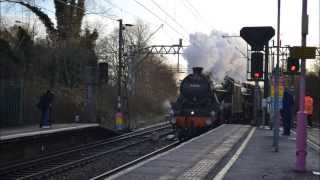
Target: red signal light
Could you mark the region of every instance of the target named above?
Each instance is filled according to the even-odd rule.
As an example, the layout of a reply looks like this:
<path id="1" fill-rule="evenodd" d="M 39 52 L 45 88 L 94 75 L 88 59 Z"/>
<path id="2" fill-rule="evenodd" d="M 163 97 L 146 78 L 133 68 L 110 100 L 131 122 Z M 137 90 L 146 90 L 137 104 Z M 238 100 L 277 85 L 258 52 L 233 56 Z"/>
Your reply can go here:
<path id="1" fill-rule="evenodd" d="M 287 72 L 293 74 L 298 73 L 298 72 L 300 68 L 300 64 L 299 59 L 295 58 L 288 57 L 287 64 Z"/>
<path id="2" fill-rule="evenodd" d="M 296 71 L 297 70 L 297 66 L 293 65 L 290 67 L 290 71 Z"/>
<path id="3" fill-rule="evenodd" d="M 254 75 L 254 77 L 258 79 L 259 78 L 261 78 L 261 73 L 257 72 L 255 72 Z"/>
<path id="4" fill-rule="evenodd" d="M 263 76 L 263 58 L 264 54 L 260 52 L 255 52 L 251 53 L 251 67 L 250 65 L 251 71 L 251 78 L 257 80 L 262 80 Z"/>

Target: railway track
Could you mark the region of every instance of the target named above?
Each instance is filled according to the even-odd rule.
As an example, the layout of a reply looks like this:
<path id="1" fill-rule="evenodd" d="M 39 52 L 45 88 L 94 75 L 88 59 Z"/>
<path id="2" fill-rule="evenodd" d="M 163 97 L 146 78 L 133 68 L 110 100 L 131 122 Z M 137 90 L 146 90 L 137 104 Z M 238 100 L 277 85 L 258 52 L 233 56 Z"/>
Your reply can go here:
<path id="1" fill-rule="evenodd" d="M 117 173 L 135 165 L 141 162 L 154 156 L 164 152 L 177 146 L 177 145 L 181 143 L 178 141 L 176 141 L 158 150 L 148 154 L 133 161 L 127 163 L 121 166 L 111 170 L 99 175 L 92 178 L 89 180 L 97 180 L 106 178 L 111 176 Z"/>
<path id="2" fill-rule="evenodd" d="M 172 132 L 171 125 L 166 123 L 162 123 L 157 125 L 113 138 L 69 149 L 65 151 L 39 158 L 24 162 L 19 163 L 5 167 L 0 168 L 0 179 L 32 179 L 49 177 L 49 176 L 66 171 L 76 167 L 84 165 L 94 161 L 101 157 L 117 152 L 126 150 L 152 140 L 155 137 L 162 137 Z"/>

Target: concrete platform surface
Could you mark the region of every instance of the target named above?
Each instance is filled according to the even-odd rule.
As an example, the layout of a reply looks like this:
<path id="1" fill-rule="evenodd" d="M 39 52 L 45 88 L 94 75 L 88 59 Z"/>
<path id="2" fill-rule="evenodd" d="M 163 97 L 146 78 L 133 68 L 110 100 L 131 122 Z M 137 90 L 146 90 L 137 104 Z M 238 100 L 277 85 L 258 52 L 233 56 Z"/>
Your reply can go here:
<path id="1" fill-rule="evenodd" d="M 318 145 L 320 145 L 320 129 L 318 128 L 308 128 L 308 136 L 309 140 Z"/>
<path id="2" fill-rule="evenodd" d="M 310 146 L 307 148 L 308 153 L 307 158 L 307 173 L 298 173 L 294 170 L 295 168 L 296 150 L 296 142 L 295 135 L 287 136 L 281 136 L 279 143 L 279 152 L 274 152 L 272 146 L 273 138 L 273 134 L 271 130 L 259 129 L 257 128 L 247 146 L 233 165 L 224 177 L 224 180 L 295 180 L 320 180 L 320 176 L 314 175 L 312 171 L 320 171 L 320 153 Z"/>
<path id="3" fill-rule="evenodd" d="M 236 125 L 223 125 L 219 127 L 191 140 L 186 142 L 171 150 L 165 153 L 150 159 L 150 160 L 144 162 L 106 179 L 129 180 L 127 179 L 138 180 L 171 180 L 175 179 L 186 180 L 190 179 L 195 180 L 205 179 L 210 172 L 235 146 L 249 131 L 251 128 L 250 126 Z"/>
<path id="4" fill-rule="evenodd" d="M 12 139 L 38 135 L 49 134 L 66 131 L 74 130 L 92 127 L 98 127 L 99 125 L 100 124 L 92 123 L 72 123 L 68 124 L 54 124 L 49 128 L 39 128 L 39 126 L 33 125 L 35 126 L 30 126 L 11 128 L 6 128 L 0 129 L 0 141 L 3 140 L 8 140 Z"/>

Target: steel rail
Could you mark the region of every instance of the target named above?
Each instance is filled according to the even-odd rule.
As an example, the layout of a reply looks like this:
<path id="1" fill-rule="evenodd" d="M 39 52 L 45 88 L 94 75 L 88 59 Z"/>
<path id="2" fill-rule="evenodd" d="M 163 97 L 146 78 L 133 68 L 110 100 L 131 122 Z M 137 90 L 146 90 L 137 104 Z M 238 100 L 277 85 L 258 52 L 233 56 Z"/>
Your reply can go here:
<path id="1" fill-rule="evenodd" d="M 180 144 L 180 141 L 175 141 L 175 142 L 155 151 L 150 153 L 135 160 L 125 164 L 116 168 L 99 175 L 92 178 L 89 180 L 96 180 L 108 177 L 115 174 L 120 172 L 139 163 L 145 160 L 150 159 L 150 158 L 167 151 L 172 148 L 175 147 Z"/>
<path id="2" fill-rule="evenodd" d="M 97 146 L 104 145 L 128 138 L 130 138 L 136 136 L 142 135 L 145 133 L 153 132 L 154 131 L 161 130 L 161 128 L 165 128 L 170 126 L 169 123 L 161 123 L 156 125 L 141 129 L 138 130 L 133 132 L 128 133 L 112 138 L 107 138 L 109 139 L 94 141 L 96 142 L 86 144 L 71 148 L 65 149 L 61 151 L 55 152 L 41 156 L 31 160 L 26 160 L 28 161 L 14 163 L 13 165 L 8 165 L 8 164 L 4 167 L 0 167 L 0 174 L 8 169 L 12 169 L 17 168 L 20 166 L 25 166 L 23 165 L 29 164 L 29 165 L 34 162 L 37 163 L 40 161 L 46 160 L 52 158 L 58 157 L 66 154 L 71 153 L 78 151 L 96 147 Z"/>
<path id="3" fill-rule="evenodd" d="M 129 139 L 134 138 L 145 135 L 165 129 L 170 128 L 170 125 L 166 124 L 160 124 L 160 125 L 130 133 L 114 138 L 99 143 L 91 144 L 88 146 L 83 145 L 77 148 L 70 149 L 71 150 L 36 159 L 14 165 L 4 168 L 0 169 L 0 174 L 5 175 L 11 175 L 14 177 L 18 176 L 13 172 L 22 172 L 26 171 L 26 178 L 34 177 L 40 175 L 51 172 L 52 171 L 56 171 L 61 168 L 68 169 L 67 166 L 76 166 L 76 163 L 83 162 L 89 159 L 89 157 L 94 158 L 112 152 L 115 148 L 106 151 L 105 150 L 106 147 L 102 147 L 113 143 L 124 143 L 124 141 Z M 64 156 L 72 155 L 74 153 L 78 153 L 78 158 L 74 159 L 62 159 L 68 162 L 67 163 L 63 162 L 63 164 L 67 164 L 64 166 L 59 166 L 59 162 L 50 163 L 51 159 L 55 161 L 60 158 Z M 41 172 L 34 173 L 30 168 L 45 163 L 49 161 L 48 166 L 53 166 L 49 170 L 45 170 Z M 124 145 L 117 148 L 122 149 L 139 143 L 135 142 L 128 145 Z M 82 153 L 89 156 L 81 159 L 84 161 L 79 160 L 79 154 L 82 155 L 81 151 Z M 146 141 L 151 139 L 147 137 L 143 140 L 139 140 L 138 142 L 142 143 L 142 141 Z M 94 154 L 90 156 L 90 150 Z M 104 150 L 98 150 L 99 147 L 104 149 Z M 101 153 L 101 151 L 105 151 L 105 152 L 106 153 Z M 33 173 L 35 175 L 29 175 Z M 9 174 L 12 173 L 14 174 Z"/>

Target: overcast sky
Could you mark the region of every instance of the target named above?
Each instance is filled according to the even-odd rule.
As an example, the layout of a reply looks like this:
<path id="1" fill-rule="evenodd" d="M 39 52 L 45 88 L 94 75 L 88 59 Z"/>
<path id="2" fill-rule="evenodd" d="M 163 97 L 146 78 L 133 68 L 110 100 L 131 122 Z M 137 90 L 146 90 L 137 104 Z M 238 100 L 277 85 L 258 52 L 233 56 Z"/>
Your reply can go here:
<path id="1" fill-rule="evenodd" d="M 117 21 L 106 18 L 111 15 L 114 19 L 123 19 L 124 23 L 134 24 L 137 18 L 149 23 L 152 31 L 156 30 L 161 24 L 165 24 L 152 38 L 152 44 L 177 44 L 179 38 L 184 38 L 184 45 L 189 45 L 189 35 L 198 32 L 209 34 L 213 30 L 217 30 L 232 35 L 238 35 L 242 27 L 249 26 L 273 26 L 276 30 L 277 18 L 277 0 L 93 0 L 88 0 L 87 7 L 89 14 L 85 18 L 85 22 L 89 22 L 89 24 L 97 27 L 100 31 L 101 35 L 105 35 L 118 25 Z M 281 0 L 281 35 L 282 45 L 290 45 L 292 46 L 301 44 L 301 22 L 302 0 Z M 319 0 L 308 0 L 309 27 L 309 32 L 307 41 L 307 45 L 312 46 L 319 46 Z M 47 14 L 54 18 L 54 9 L 52 1 L 42 1 L 36 0 Z M 105 12 L 105 13 L 96 15 L 90 13 Z M 15 15 L 18 21 L 20 17 Z"/>
<path id="2" fill-rule="evenodd" d="M 156 3 L 151 0 L 108 0 L 113 4 L 117 6 L 115 7 L 111 6 L 107 0 L 101 0 L 100 7 L 108 7 L 113 8 L 108 13 L 123 18 L 126 23 L 134 23 L 134 19 L 138 17 L 150 23 L 155 30 L 159 25 L 164 24 L 164 28 L 155 35 L 154 41 L 161 43 L 169 43 L 181 37 L 187 40 L 189 33 L 200 32 L 208 33 L 213 29 L 228 33 L 237 35 L 242 27 L 247 26 L 273 26 L 276 30 L 277 16 L 277 0 L 154 0 Z M 281 37 L 283 44 L 300 45 L 301 19 L 302 0 L 281 0 Z M 309 28 L 308 45 L 319 45 L 319 0 L 308 0 Z M 153 14 L 140 5 L 140 3 L 153 12 Z M 159 5 L 165 12 L 156 6 Z M 121 10 L 116 7 L 122 7 Z"/>
<path id="3" fill-rule="evenodd" d="M 152 29 L 156 29 L 161 23 L 165 26 L 153 37 L 153 44 L 172 44 L 177 42 L 179 38 L 183 38 L 185 44 L 188 44 L 189 33 L 202 32 L 209 34 L 213 30 L 221 31 L 233 35 L 238 35 L 242 27 L 249 26 L 273 26 L 276 30 L 277 18 L 277 0 L 153 0 L 126 0 L 101 0 L 101 6 L 113 8 L 108 12 L 117 16 L 123 18 L 125 23 L 133 23 L 137 17 L 151 24 Z M 302 0 L 281 0 L 281 30 L 280 37 L 283 45 L 301 45 L 301 24 Z M 309 27 L 309 32 L 307 41 L 307 45 L 312 46 L 319 46 L 319 0 L 308 0 Z"/>
<path id="4" fill-rule="evenodd" d="M 117 21 L 110 20 L 106 17 L 112 15 L 117 19 L 122 18 L 125 23 L 134 23 L 135 19 L 139 18 L 150 24 L 152 30 L 156 30 L 162 23 L 165 26 L 153 37 L 153 43 L 171 44 L 181 38 L 187 42 L 190 33 L 199 32 L 210 33 L 213 29 L 230 34 L 238 35 L 241 28 L 245 26 L 273 26 L 276 30 L 277 10 L 277 0 L 94 0 L 95 4 L 91 4 L 92 0 L 88 0 L 88 8 L 90 12 L 103 12 L 109 10 L 104 15 L 87 15 L 85 19 L 94 24 L 98 24 L 99 28 L 105 32 L 107 32 L 117 25 Z M 300 45 L 301 19 L 301 10 L 302 0 L 281 0 L 281 37 L 283 44 L 294 45 Z M 319 45 L 319 0 L 308 0 L 309 27 L 308 45 Z M 53 17 L 54 15 L 54 8 L 52 2 L 35 0 L 44 8 L 43 10 Z M 17 20 L 20 20 L 18 15 Z"/>

